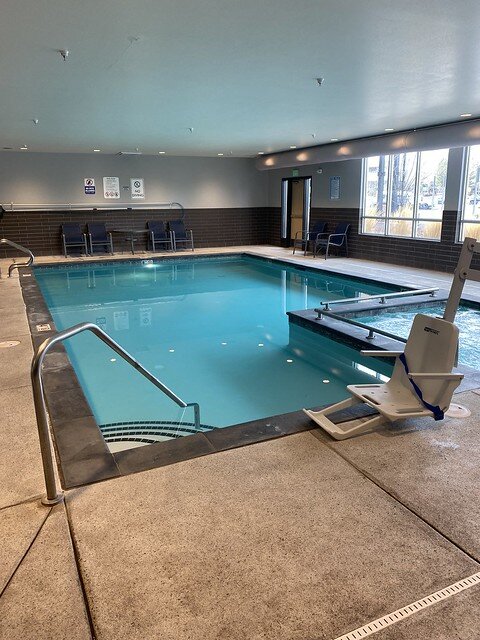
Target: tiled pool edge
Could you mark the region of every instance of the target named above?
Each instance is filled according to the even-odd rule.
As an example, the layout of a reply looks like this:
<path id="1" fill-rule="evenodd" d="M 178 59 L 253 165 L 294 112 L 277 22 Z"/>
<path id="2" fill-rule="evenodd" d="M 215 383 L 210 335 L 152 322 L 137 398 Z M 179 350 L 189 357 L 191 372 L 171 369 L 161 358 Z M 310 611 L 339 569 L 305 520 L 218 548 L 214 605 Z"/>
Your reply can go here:
<path id="1" fill-rule="evenodd" d="M 210 454 L 248 445 L 313 429 L 315 426 L 302 411 L 274 416 L 210 431 L 113 453 L 110 452 L 76 375 L 67 353 L 62 345 L 57 345 L 46 355 L 42 376 L 52 432 L 57 464 L 63 489 L 69 489 L 155 468 Z M 33 268 L 25 268 L 18 274 L 34 351 L 45 340 L 57 333 L 54 322 L 36 279 Z M 51 329 L 39 332 L 37 325 L 49 324 Z"/>

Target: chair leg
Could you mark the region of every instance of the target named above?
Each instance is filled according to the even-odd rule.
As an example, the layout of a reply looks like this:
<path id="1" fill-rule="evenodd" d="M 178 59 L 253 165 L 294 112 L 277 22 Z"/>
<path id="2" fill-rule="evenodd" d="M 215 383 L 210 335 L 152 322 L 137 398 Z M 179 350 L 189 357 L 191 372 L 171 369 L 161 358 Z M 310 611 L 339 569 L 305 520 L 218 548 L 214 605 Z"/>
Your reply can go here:
<path id="1" fill-rule="evenodd" d="M 328 241 L 327 244 L 325 252 L 325 260 L 327 260 L 329 252 L 330 243 Z"/>
<path id="2" fill-rule="evenodd" d="M 345 252 L 347 259 L 348 257 L 348 243 L 346 235 L 345 237 Z"/>

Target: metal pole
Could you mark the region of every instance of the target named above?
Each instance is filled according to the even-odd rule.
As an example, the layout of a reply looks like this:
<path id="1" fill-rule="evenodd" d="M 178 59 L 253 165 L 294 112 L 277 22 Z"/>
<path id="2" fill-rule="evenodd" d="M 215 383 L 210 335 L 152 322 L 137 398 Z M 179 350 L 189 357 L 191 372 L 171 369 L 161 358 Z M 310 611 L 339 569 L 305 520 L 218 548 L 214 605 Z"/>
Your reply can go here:
<path id="1" fill-rule="evenodd" d="M 28 249 L 16 243 L 5 238 L 0 239 L 0 244 L 6 244 L 20 251 L 29 255 L 29 260 L 25 263 L 14 263 L 9 266 L 8 272 L 8 276 L 11 277 L 11 274 L 14 269 L 19 269 L 20 267 L 24 267 L 31 266 L 34 262 L 34 256 L 32 252 Z"/>

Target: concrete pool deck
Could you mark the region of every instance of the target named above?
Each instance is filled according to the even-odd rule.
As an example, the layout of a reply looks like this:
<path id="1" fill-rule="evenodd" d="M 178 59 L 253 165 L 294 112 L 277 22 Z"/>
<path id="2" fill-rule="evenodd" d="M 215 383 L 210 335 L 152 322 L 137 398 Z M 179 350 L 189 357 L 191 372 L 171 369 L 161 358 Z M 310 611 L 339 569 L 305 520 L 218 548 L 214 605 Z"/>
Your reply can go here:
<path id="1" fill-rule="evenodd" d="M 344 442 L 335 442 L 317 429 L 67 491 L 65 504 L 49 509 L 38 504 L 44 490 L 29 376 L 32 348 L 18 277 L 5 278 L 7 261 L 0 261 L 4 278 L 0 282 L 0 341 L 17 340 L 21 344 L 0 350 L 0 639 L 24 638 L 172 639 L 227 639 L 330 640 L 480 571 L 480 435 L 478 428 L 480 397 L 475 389 L 456 397 L 473 411 L 471 419 L 412 422 L 409 428 L 384 430 Z M 380 640 L 401 639 L 469 640 L 480 636 L 480 589 L 477 585 L 375 634 Z M 452 275 L 343 258 L 326 261 L 300 256 L 293 261 L 343 273 L 420 286 L 448 287 Z M 245 251 L 292 260 L 291 251 L 272 247 L 234 247 L 195 251 L 196 255 Z M 480 296 L 480 284 L 468 283 L 466 293 Z M 38 264 L 65 260 L 39 257 Z"/>

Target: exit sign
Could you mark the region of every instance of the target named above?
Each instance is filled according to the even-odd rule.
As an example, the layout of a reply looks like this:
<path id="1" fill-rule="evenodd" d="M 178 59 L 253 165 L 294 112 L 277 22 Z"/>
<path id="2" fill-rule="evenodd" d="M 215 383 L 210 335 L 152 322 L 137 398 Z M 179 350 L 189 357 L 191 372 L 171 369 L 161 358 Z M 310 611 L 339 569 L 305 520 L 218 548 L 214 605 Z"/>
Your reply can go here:
<path id="1" fill-rule="evenodd" d="M 298 177 L 299 173 L 299 170 L 297 169 L 293 169 L 292 172 L 292 176 L 294 177 Z"/>

